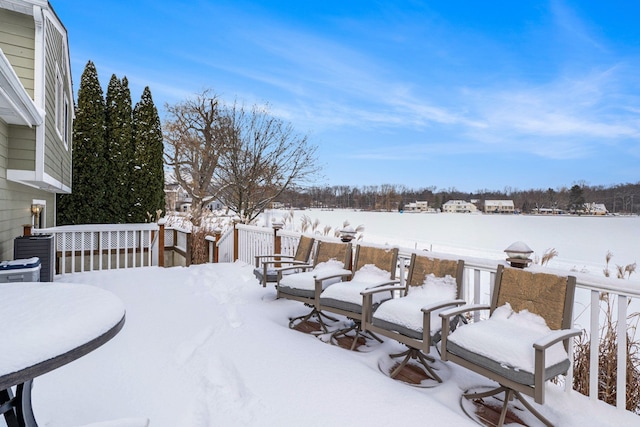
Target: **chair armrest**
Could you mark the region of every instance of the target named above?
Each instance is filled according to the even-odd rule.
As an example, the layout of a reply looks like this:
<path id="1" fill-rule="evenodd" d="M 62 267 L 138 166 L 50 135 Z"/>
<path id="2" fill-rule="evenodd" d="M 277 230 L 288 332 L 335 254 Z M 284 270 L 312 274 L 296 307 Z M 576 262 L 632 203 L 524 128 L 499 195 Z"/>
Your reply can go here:
<path id="1" fill-rule="evenodd" d="M 458 299 L 456 300 L 450 300 L 442 301 L 430 304 L 426 306 L 421 309 L 423 313 L 428 314 L 434 311 L 445 307 L 454 306 L 458 307 L 462 305 L 466 304 L 466 300 Z"/>
<path id="2" fill-rule="evenodd" d="M 272 254 L 268 255 L 256 255 L 255 257 L 256 259 L 267 258 L 277 257 L 286 258 L 294 258 L 294 256 L 286 254 Z"/>
<path id="3" fill-rule="evenodd" d="M 255 267 L 259 267 L 260 261 L 261 259 L 266 258 L 280 257 L 281 258 L 294 258 L 294 256 L 283 254 L 270 254 L 268 255 L 256 255 L 255 258 Z"/>
<path id="4" fill-rule="evenodd" d="M 485 304 L 470 304 L 459 307 L 456 307 L 439 313 L 441 318 L 446 319 L 454 316 L 460 314 L 472 311 L 486 310 L 490 309 L 490 306 Z"/>
<path id="5" fill-rule="evenodd" d="M 283 267 L 276 269 L 277 275 L 277 282 L 280 283 L 280 282 L 283 277 L 283 272 L 285 272 L 289 270 L 299 270 L 306 271 L 313 268 L 313 266 L 308 264 L 293 264 L 295 265 L 291 265 L 284 267 Z"/>
<path id="6" fill-rule="evenodd" d="M 325 280 L 338 277 L 342 277 L 343 279 L 349 277 L 353 274 L 352 271 L 344 269 L 345 270 L 343 270 L 339 272 L 332 272 L 332 274 L 330 274 L 323 276 L 318 275 L 314 276 L 314 280 L 317 282 L 321 282 Z"/>
<path id="7" fill-rule="evenodd" d="M 305 262 L 303 261 L 289 260 L 285 260 L 267 260 L 262 262 L 263 265 L 277 264 L 278 263 L 292 265 L 309 265 Z M 282 267 L 285 268 L 287 267 Z"/>
<path id="8" fill-rule="evenodd" d="M 302 269 L 312 269 L 313 265 L 302 263 L 304 264 L 297 264 L 279 268 L 277 272 L 281 272 L 289 270 Z"/>
<path id="9" fill-rule="evenodd" d="M 375 287 L 369 288 L 361 292 L 361 295 L 365 296 L 369 294 L 372 294 L 381 292 L 386 291 L 405 290 L 407 288 L 404 286 L 397 286 L 400 282 L 399 280 L 395 280 L 392 282 L 386 282 L 389 283 L 395 283 L 387 285 L 389 286 L 384 286 L 384 284 Z"/>
<path id="10" fill-rule="evenodd" d="M 363 296 L 371 292 L 371 294 L 386 291 L 392 291 L 398 289 L 404 289 L 404 286 L 399 287 L 394 285 L 400 284 L 400 280 L 396 279 L 392 280 L 377 282 L 372 284 L 363 291 L 360 292 Z"/>
<path id="11" fill-rule="evenodd" d="M 548 348 L 557 343 L 582 334 L 582 330 L 576 329 L 567 329 L 561 330 L 553 331 L 547 335 L 537 340 L 533 345 L 535 355 L 534 356 L 534 392 L 533 396 L 536 403 L 543 404 L 545 399 L 544 392 L 544 384 L 546 379 L 544 375 L 546 368 L 546 352 Z M 572 359 L 572 355 L 568 355 L 570 361 Z"/>
<path id="12" fill-rule="evenodd" d="M 537 350 L 544 350 L 556 343 L 567 339 L 573 337 L 578 336 L 582 334 L 582 330 L 573 328 L 575 329 L 567 329 L 554 331 L 544 337 L 541 338 L 534 342 L 533 347 Z"/>

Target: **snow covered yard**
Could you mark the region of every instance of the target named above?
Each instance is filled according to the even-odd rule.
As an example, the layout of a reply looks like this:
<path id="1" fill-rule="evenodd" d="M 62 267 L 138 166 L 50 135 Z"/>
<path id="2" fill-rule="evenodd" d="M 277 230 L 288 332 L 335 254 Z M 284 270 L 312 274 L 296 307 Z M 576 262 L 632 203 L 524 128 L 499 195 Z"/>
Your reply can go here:
<path id="1" fill-rule="evenodd" d="M 275 300 L 275 287 L 262 288 L 252 274 L 252 266 L 240 262 L 233 264 L 211 264 L 163 269 L 155 267 L 66 275 L 61 281 L 92 285 L 112 291 L 125 303 L 128 320 L 119 335 L 96 351 L 66 366 L 36 379 L 33 390 L 34 410 L 41 426 L 72 427 L 111 419 L 149 417 L 153 426 L 315 426 L 476 425 L 464 415 L 459 403 L 461 390 L 490 382 L 450 363 L 443 368 L 443 385 L 430 389 L 421 389 L 391 380 L 379 371 L 377 362 L 391 352 L 403 347 L 391 341 L 375 345 L 372 351 L 365 353 L 352 352 L 329 345 L 316 338 L 288 329 L 288 317 L 305 313 L 309 309 L 296 301 Z M 631 426 L 640 423 L 639 417 L 598 402 L 592 402 L 577 393 L 567 394 L 556 386 L 549 385 L 545 413 L 560 426 Z"/>

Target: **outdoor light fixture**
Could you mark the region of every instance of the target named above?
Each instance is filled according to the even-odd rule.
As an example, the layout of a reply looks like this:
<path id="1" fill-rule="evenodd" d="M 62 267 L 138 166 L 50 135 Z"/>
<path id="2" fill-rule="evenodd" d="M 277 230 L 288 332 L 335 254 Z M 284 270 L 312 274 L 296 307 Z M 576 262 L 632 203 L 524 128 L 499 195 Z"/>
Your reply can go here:
<path id="1" fill-rule="evenodd" d="M 40 220 L 40 216 L 44 208 L 44 205 L 38 204 L 32 204 L 31 206 L 32 220 L 32 224 L 34 228 L 39 228 L 41 225 Z"/>
<path id="2" fill-rule="evenodd" d="M 350 242 L 355 238 L 356 232 L 351 226 L 348 226 L 339 231 L 340 233 L 340 237 L 343 242 Z"/>
<path id="3" fill-rule="evenodd" d="M 517 241 L 504 250 L 507 255 L 507 260 L 512 267 L 521 268 L 525 268 L 533 261 L 528 257 L 534 252 L 528 245 L 521 241 Z"/>

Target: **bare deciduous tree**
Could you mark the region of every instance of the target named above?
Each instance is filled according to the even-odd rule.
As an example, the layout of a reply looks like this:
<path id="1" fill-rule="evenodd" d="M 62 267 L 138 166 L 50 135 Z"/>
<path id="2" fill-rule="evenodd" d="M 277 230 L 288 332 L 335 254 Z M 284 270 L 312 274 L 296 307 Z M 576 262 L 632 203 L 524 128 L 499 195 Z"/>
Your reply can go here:
<path id="1" fill-rule="evenodd" d="M 215 172 L 219 165 L 220 158 L 226 151 L 227 138 L 220 138 L 224 133 L 224 117 L 222 113 L 221 103 L 217 95 L 207 89 L 192 98 L 172 106 L 165 105 L 170 118 L 163 125 L 164 139 L 166 143 L 165 160 L 166 164 L 171 167 L 177 181 L 192 199 L 191 209 L 192 219 L 192 224 L 197 227 L 201 225 L 202 209 L 216 196 L 212 181 Z"/>
<path id="2" fill-rule="evenodd" d="M 297 134 L 292 125 L 272 115 L 267 106 L 255 105 L 249 109 L 242 105 L 236 103 L 225 109 L 225 126 L 229 127 L 225 133 L 227 141 L 224 154 L 220 158 L 220 165 L 216 170 L 214 179 L 220 199 L 232 210 L 241 216 L 243 222 L 248 223 L 253 220 L 288 188 L 302 183 L 316 174 L 319 170 L 316 154 L 317 147 L 310 144 L 306 135 Z"/>

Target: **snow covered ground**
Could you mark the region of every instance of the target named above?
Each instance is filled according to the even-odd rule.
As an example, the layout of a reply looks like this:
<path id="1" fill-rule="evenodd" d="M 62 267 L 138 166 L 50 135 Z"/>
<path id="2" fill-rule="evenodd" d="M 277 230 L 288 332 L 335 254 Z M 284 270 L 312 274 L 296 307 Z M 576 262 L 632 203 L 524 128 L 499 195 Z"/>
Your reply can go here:
<path id="1" fill-rule="evenodd" d="M 149 417 L 152 426 L 387 426 L 440 425 L 457 426 L 474 425 L 461 411 L 459 399 L 462 389 L 489 383 L 482 378 L 450 363 L 443 367 L 444 384 L 431 389 L 416 388 L 390 379 L 379 371 L 378 363 L 387 353 L 403 348 L 388 340 L 366 353 L 351 352 L 325 343 L 317 338 L 288 329 L 288 317 L 306 312 L 307 308 L 295 301 L 276 300 L 274 287 L 262 288 L 253 276 L 251 267 L 241 263 L 160 269 L 156 267 L 66 275 L 62 281 L 95 286 L 114 292 L 124 303 L 127 311 L 127 322 L 119 335 L 92 353 L 36 380 L 33 391 L 34 409 L 41 427 L 72 427 L 111 419 Z M 550 384 L 544 412 L 561 427 L 602 426 L 638 426 L 640 418 L 575 393 L 568 394 L 556 386 Z"/>

